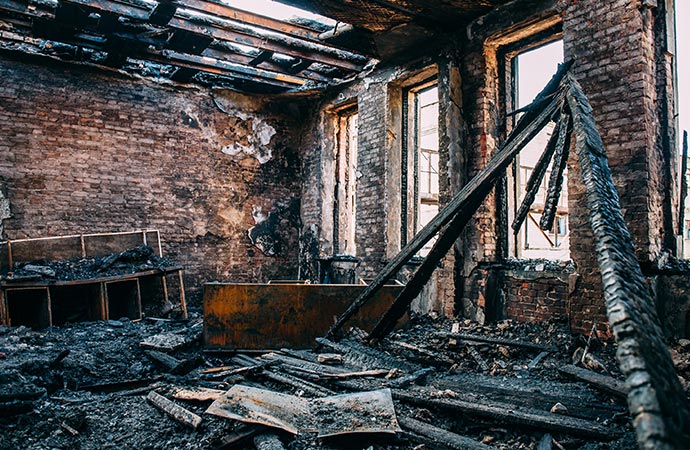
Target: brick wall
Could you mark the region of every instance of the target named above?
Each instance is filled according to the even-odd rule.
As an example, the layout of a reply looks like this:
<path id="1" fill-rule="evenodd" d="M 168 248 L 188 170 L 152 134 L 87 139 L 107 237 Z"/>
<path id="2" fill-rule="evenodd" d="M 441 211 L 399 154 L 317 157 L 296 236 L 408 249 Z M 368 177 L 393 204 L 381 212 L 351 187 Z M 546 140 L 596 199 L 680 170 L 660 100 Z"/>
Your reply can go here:
<path id="1" fill-rule="evenodd" d="M 173 89 L 149 83 L 52 63 L 26 63 L 0 54 L 0 174 L 13 216 L 4 221 L 5 239 L 154 228 L 161 230 L 164 253 L 185 266 L 187 287 L 194 303 L 204 281 L 265 281 L 272 278 L 294 278 L 297 274 L 297 235 L 299 203 L 298 171 L 300 162 L 295 152 L 295 111 L 281 112 L 277 105 L 270 112 L 258 101 L 226 93 L 218 93 L 215 100 L 205 89 Z M 256 225 L 252 233 L 263 249 L 253 246 L 247 231 Z"/>

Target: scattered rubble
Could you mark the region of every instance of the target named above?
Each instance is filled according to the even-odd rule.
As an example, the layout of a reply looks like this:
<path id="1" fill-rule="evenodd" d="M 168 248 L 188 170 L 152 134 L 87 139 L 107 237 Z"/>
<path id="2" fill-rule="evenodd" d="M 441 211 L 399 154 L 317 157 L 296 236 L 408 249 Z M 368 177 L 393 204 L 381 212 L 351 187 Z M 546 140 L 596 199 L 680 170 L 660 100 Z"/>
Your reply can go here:
<path id="1" fill-rule="evenodd" d="M 278 448 L 301 449 L 347 447 L 347 435 L 355 432 L 358 448 L 387 449 L 439 448 L 466 449 L 632 449 L 636 447 L 611 344 L 572 336 L 560 324 L 519 324 L 507 321 L 491 326 L 418 317 L 383 340 L 377 348 L 365 346 L 352 337 L 339 342 L 321 341 L 328 353 L 286 349 L 276 352 L 240 353 L 203 349 L 199 340 L 200 318 L 185 320 L 156 320 L 80 323 L 35 332 L 25 327 L 0 327 L 0 351 L 7 357 L 0 360 L 0 422 L 5 431 L 0 437 L 0 448 L 50 449 L 55 448 L 104 449 L 108 448 L 187 449 Z M 611 375 L 572 365 L 573 353 L 582 348 L 599 359 Z M 252 398 L 279 398 L 280 413 L 254 414 Z M 690 344 L 673 349 L 681 374 L 687 375 Z M 307 412 L 306 420 L 270 424 L 298 411 Z M 186 343 L 182 346 L 166 346 L 173 335 Z"/>

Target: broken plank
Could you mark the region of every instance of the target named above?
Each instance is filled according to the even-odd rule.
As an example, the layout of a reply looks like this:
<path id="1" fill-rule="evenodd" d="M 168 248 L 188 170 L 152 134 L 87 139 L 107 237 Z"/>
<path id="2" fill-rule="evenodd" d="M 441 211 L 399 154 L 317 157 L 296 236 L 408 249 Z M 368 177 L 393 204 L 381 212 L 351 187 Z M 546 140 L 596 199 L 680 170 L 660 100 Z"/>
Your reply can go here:
<path id="1" fill-rule="evenodd" d="M 550 354 L 550 352 L 546 351 L 544 351 L 540 353 L 528 364 L 528 370 L 533 370 L 544 358 Z"/>
<path id="2" fill-rule="evenodd" d="M 398 416 L 398 422 L 403 428 L 413 432 L 418 435 L 425 437 L 436 443 L 441 444 L 449 448 L 457 450 L 490 450 L 495 448 L 472 439 L 434 426 L 408 417 Z"/>
<path id="3" fill-rule="evenodd" d="M 501 422 L 543 429 L 606 441 L 611 440 L 620 435 L 620 431 L 610 426 L 605 426 L 596 422 L 525 408 L 520 408 L 512 404 L 493 402 L 489 404 L 476 401 L 471 402 L 457 399 L 442 399 L 430 397 L 427 393 L 397 390 L 393 390 L 393 397 L 398 400 L 417 405 L 448 410 L 481 417 Z"/>
<path id="4" fill-rule="evenodd" d="M 189 401 L 204 401 L 215 400 L 226 392 L 222 390 L 202 387 L 195 387 L 193 388 L 174 388 L 170 391 L 170 395 L 175 399 Z"/>
<path id="5" fill-rule="evenodd" d="M 175 420 L 183 425 L 191 427 L 195 429 L 201 424 L 202 418 L 188 410 L 180 406 L 152 390 L 147 396 L 147 400 L 154 406 L 167 414 Z"/>
<path id="6" fill-rule="evenodd" d="M 557 347 L 553 345 L 549 345 L 534 343 L 526 341 L 501 338 L 497 338 L 465 333 L 451 333 L 444 332 L 437 335 L 468 342 L 487 343 L 526 348 L 534 350 L 554 352 L 557 351 Z"/>
<path id="7" fill-rule="evenodd" d="M 558 371 L 573 378 L 583 381 L 607 393 L 623 399 L 627 398 L 628 390 L 624 382 L 617 380 L 610 376 L 604 375 L 582 368 L 571 365 L 568 365 L 558 368 Z"/>
<path id="8" fill-rule="evenodd" d="M 383 352 L 350 340 L 343 340 L 337 343 L 322 338 L 315 339 L 320 345 L 328 347 L 343 354 L 347 363 L 361 367 L 364 369 L 397 369 L 412 373 L 422 368 L 419 365 L 393 357 Z"/>
<path id="9" fill-rule="evenodd" d="M 389 381 L 388 386 L 396 388 L 402 388 L 406 387 L 423 379 L 429 374 L 434 372 L 434 369 L 430 368 L 425 368 L 417 371 L 412 374 L 405 376 Z"/>
<path id="10" fill-rule="evenodd" d="M 84 390 L 92 392 L 104 392 L 102 393 L 122 391 L 131 389 L 135 389 L 149 385 L 159 380 L 160 377 L 151 378 L 128 380 L 117 382 L 108 382 L 79 386 L 76 390 Z"/>

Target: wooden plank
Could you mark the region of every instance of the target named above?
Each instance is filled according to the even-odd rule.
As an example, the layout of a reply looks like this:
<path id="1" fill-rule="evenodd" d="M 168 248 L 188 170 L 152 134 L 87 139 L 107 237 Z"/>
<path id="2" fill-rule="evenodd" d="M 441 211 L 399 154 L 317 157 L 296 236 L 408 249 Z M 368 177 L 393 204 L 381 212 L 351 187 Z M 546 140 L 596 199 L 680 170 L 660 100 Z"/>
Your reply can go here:
<path id="1" fill-rule="evenodd" d="M 481 443 L 473 439 L 450 432 L 427 423 L 403 416 L 398 416 L 398 421 L 402 428 L 407 429 L 417 434 L 430 439 L 433 443 L 440 444 L 452 449 L 459 450 L 490 450 L 496 448 Z"/>
<path id="2" fill-rule="evenodd" d="M 203 422 L 201 417 L 182 407 L 162 396 L 154 391 L 152 391 L 148 394 L 147 399 L 151 404 L 165 413 L 181 424 L 195 429 Z"/>
<path id="3" fill-rule="evenodd" d="M 539 225 L 541 230 L 552 230 L 563 185 L 565 173 L 567 166 L 570 148 L 572 131 L 572 124 L 570 115 L 562 115 L 560 120 L 562 124 L 561 132 L 564 136 L 559 135 L 557 146 L 553 159 L 553 164 L 548 186 L 544 209 Z"/>
<path id="4" fill-rule="evenodd" d="M 222 390 L 199 387 L 193 388 L 173 388 L 170 393 L 173 398 L 186 401 L 197 401 L 202 402 L 215 400 L 221 397 L 226 392 Z"/>
<path id="5" fill-rule="evenodd" d="M 520 340 L 501 338 L 465 333 L 453 333 L 441 332 L 439 333 L 435 333 L 436 335 L 449 338 L 467 342 L 485 343 L 509 346 L 527 348 L 533 350 L 555 352 L 559 349 L 553 345 L 541 344 Z"/>
<path id="6" fill-rule="evenodd" d="M 337 320 L 325 336 L 329 340 L 335 335 L 349 318 L 354 314 L 435 235 L 464 209 L 477 193 L 493 185 L 497 177 L 502 174 L 523 146 L 531 140 L 561 106 L 561 98 L 552 98 L 560 89 L 561 81 L 570 66 L 566 63 L 561 65 L 557 73 L 535 100 L 535 107 L 527 112 L 522 118 L 505 143 L 483 169 L 421 230 L 414 237 L 385 267 L 366 289 L 352 302 L 350 306 Z"/>
<path id="7" fill-rule="evenodd" d="M 681 179 L 680 197 L 678 215 L 678 233 L 685 238 L 685 208 L 688 191 L 688 182 L 687 178 L 688 166 L 688 134 L 687 130 L 683 130 L 683 138 L 681 160 L 681 164 L 680 181 Z"/>
<path id="8" fill-rule="evenodd" d="M 624 382 L 617 380 L 610 376 L 601 374 L 582 368 L 571 365 L 566 365 L 558 368 L 558 371 L 571 377 L 585 382 L 609 394 L 625 399 L 629 391 Z"/>
<path id="9" fill-rule="evenodd" d="M 432 398 L 426 394 L 409 391 L 393 390 L 393 397 L 398 400 L 417 405 L 448 410 L 472 416 L 476 416 L 497 421 L 503 424 L 511 424 L 525 426 L 559 432 L 589 438 L 608 441 L 620 436 L 621 431 L 609 425 L 604 425 L 596 422 L 525 408 L 521 408 L 515 405 L 494 402 L 490 404 L 477 401 L 470 402 L 465 400 Z"/>
<path id="10" fill-rule="evenodd" d="M 180 300 L 182 311 L 182 319 L 188 319 L 188 314 L 186 302 L 184 283 L 183 278 L 182 272 L 181 270 L 177 272 L 178 276 L 179 290 Z"/>
<path id="11" fill-rule="evenodd" d="M 298 38 L 317 42 L 321 42 L 319 38 L 320 32 L 297 25 L 274 19 L 270 17 L 238 9 L 216 0 L 178 0 L 178 4 L 183 7 L 221 17 L 227 19 L 241 22 L 255 26 L 289 35 Z"/>

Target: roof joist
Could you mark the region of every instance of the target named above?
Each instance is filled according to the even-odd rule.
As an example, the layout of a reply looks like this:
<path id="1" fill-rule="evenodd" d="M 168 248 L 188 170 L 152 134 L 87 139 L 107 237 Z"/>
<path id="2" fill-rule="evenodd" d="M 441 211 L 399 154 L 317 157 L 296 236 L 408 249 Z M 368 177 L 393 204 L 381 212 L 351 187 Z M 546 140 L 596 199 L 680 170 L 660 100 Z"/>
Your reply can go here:
<path id="1" fill-rule="evenodd" d="M 214 0 L 0 0 L 0 18 L 27 17 L 27 23 L 33 22 L 32 28 L 22 28 L 28 36 L 100 51 L 107 54 L 105 65 L 130 69 L 131 64 L 126 64 L 127 58 L 144 60 L 179 68 L 171 74 L 165 71 L 173 81 L 190 81 L 200 71 L 233 80 L 243 80 L 288 90 L 322 86 L 335 82 L 334 77 L 350 78 L 370 62 L 366 57 L 319 41 L 320 31 L 233 8 Z"/>

